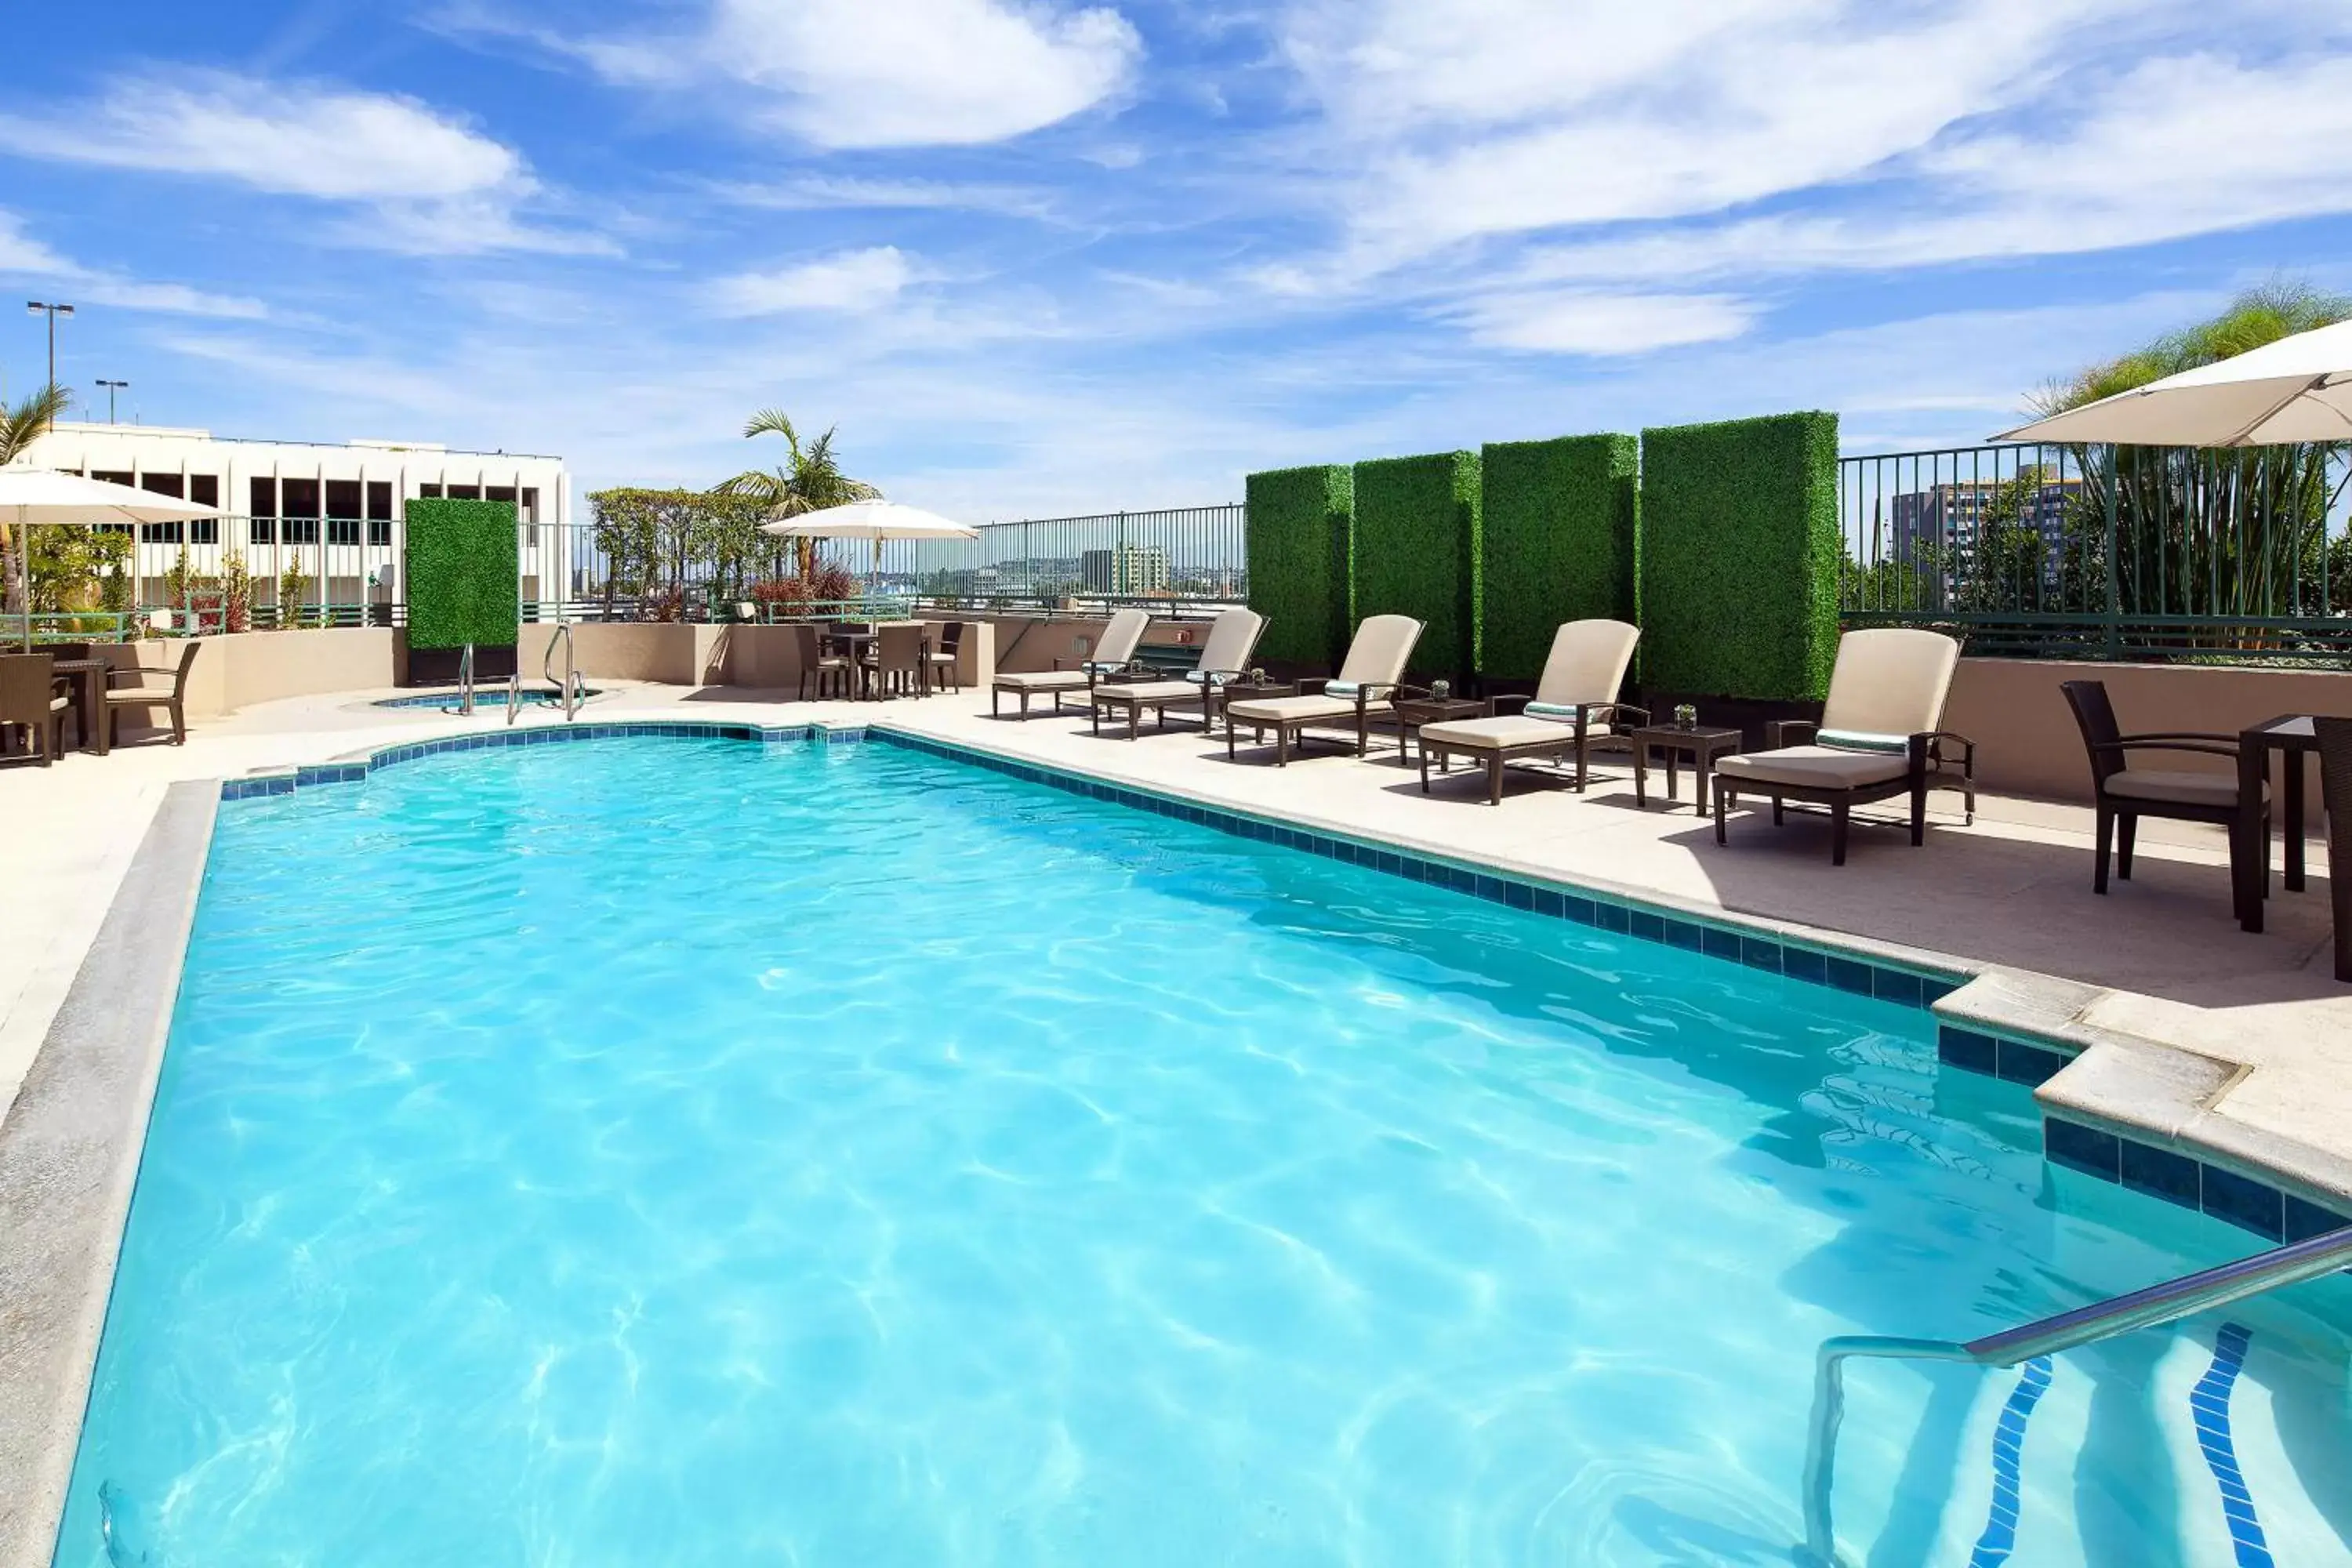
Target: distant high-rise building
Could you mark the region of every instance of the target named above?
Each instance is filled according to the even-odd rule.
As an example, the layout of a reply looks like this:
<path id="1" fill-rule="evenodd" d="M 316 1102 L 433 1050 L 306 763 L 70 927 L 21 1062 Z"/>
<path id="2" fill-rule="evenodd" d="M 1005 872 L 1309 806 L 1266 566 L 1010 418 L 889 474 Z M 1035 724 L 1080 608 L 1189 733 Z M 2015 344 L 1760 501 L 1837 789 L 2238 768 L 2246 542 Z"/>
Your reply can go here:
<path id="1" fill-rule="evenodd" d="M 1079 576 L 1086 592 L 1114 595 L 1165 595 L 1170 592 L 1171 575 L 1166 550 L 1155 545 L 1123 544 L 1114 549 L 1087 550 L 1081 553 Z"/>
<path id="2" fill-rule="evenodd" d="M 1894 560 L 1916 567 L 1925 567 L 1932 557 L 1947 590 L 1966 575 L 1986 513 L 2017 481 L 1945 482 L 1922 490 L 1895 495 L 1890 500 Z M 2080 479 L 2048 479 L 2028 488 L 2021 497 L 2019 522 L 2040 533 L 2047 549 L 2048 571 L 2055 572 L 2067 505 L 2084 488 Z"/>

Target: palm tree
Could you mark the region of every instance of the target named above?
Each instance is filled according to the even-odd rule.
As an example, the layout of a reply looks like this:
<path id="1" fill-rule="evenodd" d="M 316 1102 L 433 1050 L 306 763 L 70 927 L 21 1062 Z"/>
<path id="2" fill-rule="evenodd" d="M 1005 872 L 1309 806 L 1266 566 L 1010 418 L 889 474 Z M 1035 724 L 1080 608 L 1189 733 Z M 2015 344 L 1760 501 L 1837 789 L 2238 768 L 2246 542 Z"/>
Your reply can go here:
<path id="1" fill-rule="evenodd" d="M 70 406 L 70 393 L 53 383 L 38 392 L 30 395 L 12 409 L 0 405 L 0 468 L 27 453 L 36 443 Z M 22 563 L 17 560 L 17 542 L 5 521 L 0 521 L 0 582 L 5 582 L 5 598 L 0 598 L 9 615 L 24 614 Z"/>
<path id="2" fill-rule="evenodd" d="M 771 407 L 755 412 L 743 431 L 746 439 L 767 434 L 782 435 L 788 446 L 788 462 L 773 470 L 746 470 L 718 486 L 720 494 L 748 498 L 759 503 L 772 521 L 858 501 L 882 499 L 880 489 L 844 474 L 833 451 L 834 429 L 803 447 L 792 420 L 782 410 Z M 800 540 L 798 572 L 804 578 L 814 575 L 814 540 Z"/>

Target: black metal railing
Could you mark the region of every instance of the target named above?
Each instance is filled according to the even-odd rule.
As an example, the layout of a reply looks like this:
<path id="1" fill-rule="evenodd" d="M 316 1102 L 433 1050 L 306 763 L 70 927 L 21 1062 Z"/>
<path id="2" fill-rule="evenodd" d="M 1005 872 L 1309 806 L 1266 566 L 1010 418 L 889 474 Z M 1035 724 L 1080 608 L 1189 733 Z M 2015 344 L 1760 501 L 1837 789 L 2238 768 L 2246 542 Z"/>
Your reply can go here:
<path id="1" fill-rule="evenodd" d="M 1839 462 L 1840 614 L 1846 626 L 1910 625 L 1949 630 L 1979 656 L 2219 662 L 2288 662 L 2336 668 L 2352 654 L 2352 542 L 2344 509 L 2352 447 L 2342 445 L 2230 449 L 1999 446 L 1846 458 Z"/>

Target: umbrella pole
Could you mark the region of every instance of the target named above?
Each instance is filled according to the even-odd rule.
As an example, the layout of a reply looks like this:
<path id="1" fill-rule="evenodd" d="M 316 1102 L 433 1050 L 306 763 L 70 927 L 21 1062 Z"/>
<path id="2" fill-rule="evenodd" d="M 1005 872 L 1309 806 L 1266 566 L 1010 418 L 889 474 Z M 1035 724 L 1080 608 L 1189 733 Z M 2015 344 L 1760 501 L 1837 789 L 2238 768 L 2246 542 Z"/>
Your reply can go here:
<path id="1" fill-rule="evenodd" d="M 28 508 L 20 506 L 13 550 L 19 574 L 19 607 L 22 616 L 21 627 L 23 651 L 29 654 L 33 647 L 32 638 L 29 570 Z"/>

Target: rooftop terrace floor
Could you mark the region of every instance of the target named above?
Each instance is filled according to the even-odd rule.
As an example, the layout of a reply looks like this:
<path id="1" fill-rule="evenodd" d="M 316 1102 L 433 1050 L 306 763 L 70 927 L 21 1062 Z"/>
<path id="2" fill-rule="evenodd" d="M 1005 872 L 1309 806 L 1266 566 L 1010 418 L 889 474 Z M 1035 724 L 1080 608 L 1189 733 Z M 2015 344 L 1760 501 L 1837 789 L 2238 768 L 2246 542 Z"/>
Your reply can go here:
<path id="1" fill-rule="evenodd" d="M 1278 770 L 1270 751 L 1244 744 L 1238 763 L 1193 727 L 1128 740 L 1090 735 L 1084 713 L 992 720 L 984 692 L 877 704 L 804 703 L 740 688 L 618 687 L 587 710 L 594 720 L 650 716 L 761 722 L 871 723 L 1316 827 L 1695 910 L 1780 922 L 1996 972 L 1964 993 L 2024 998 L 2021 1016 L 2074 1038 L 2152 1042 L 2226 1065 L 2196 1112 L 2316 1155 L 2297 1166 L 2321 1184 L 2352 1194 L 2352 988 L 2332 979 L 2326 856 L 2315 845 L 2309 890 L 2273 893 L 2266 934 L 2241 933 L 2230 914 L 2223 841 L 2218 830 L 2151 820 L 2143 828 L 2134 879 L 2103 900 L 2092 894 L 2091 814 L 2076 806 L 1985 796 L 1974 826 L 1961 826 L 1957 795 L 1934 795 L 1927 846 L 1913 849 L 1899 826 L 1856 826 L 1847 866 L 1830 865 L 1826 818 L 1793 809 L 1777 830 L 1766 810 L 1741 810 L 1725 848 L 1692 810 L 1687 775 L 1678 805 L 1666 809 L 1655 770 L 1649 808 L 1635 805 L 1629 758 L 1605 756 L 1585 795 L 1530 771 L 1489 807 L 1481 773 L 1456 769 L 1426 797 L 1391 744 L 1361 762 L 1326 745 Z M 368 747 L 505 724 L 502 710 L 471 720 L 368 707 L 372 692 L 268 703 L 202 727 L 184 747 L 136 742 L 106 758 L 70 754 L 50 769 L 0 764 L 0 821 L 8 825 L 7 896 L 0 901 L 0 1106 L 15 1096 L 169 784 L 326 760 Z M 530 712 L 519 725 L 561 724 L 561 715 Z M 1896 803 L 1867 814 L 1891 825 Z"/>

